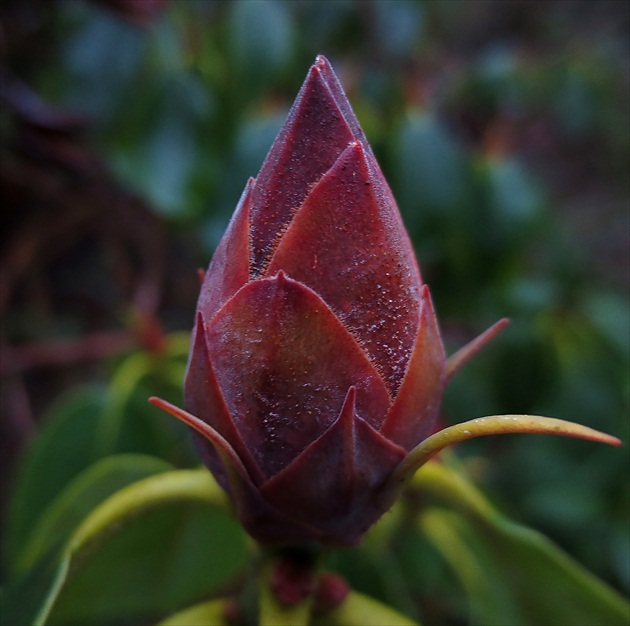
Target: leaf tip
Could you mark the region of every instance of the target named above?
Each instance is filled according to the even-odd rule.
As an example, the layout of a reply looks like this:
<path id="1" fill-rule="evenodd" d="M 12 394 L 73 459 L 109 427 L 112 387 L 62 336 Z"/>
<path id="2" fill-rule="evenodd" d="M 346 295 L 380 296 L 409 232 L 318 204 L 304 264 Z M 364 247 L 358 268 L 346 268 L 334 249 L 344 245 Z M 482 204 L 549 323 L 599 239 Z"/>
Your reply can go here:
<path id="1" fill-rule="evenodd" d="M 509 318 L 502 318 L 480 335 L 461 348 L 447 359 L 446 368 L 446 376 L 448 382 L 460 368 L 475 354 L 509 324 Z"/>

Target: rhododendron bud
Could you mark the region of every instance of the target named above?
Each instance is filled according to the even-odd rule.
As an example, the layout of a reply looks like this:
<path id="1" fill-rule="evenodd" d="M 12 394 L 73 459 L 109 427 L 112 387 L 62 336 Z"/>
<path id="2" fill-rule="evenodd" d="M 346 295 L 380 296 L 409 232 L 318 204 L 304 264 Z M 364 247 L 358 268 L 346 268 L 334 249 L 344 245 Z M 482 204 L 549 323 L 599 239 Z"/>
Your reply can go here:
<path id="1" fill-rule="evenodd" d="M 184 391 L 185 412 L 159 400 L 153 400 L 193 427 L 204 461 L 234 501 L 239 516 L 250 535 L 264 543 L 354 544 L 392 503 L 391 477 L 409 452 L 432 433 L 445 383 L 453 370 L 498 329 L 498 325 L 447 364 L 428 288 L 424 285 L 396 203 L 328 60 L 320 56 L 311 68 L 291 110 L 256 179 L 250 179 L 202 282 Z"/>

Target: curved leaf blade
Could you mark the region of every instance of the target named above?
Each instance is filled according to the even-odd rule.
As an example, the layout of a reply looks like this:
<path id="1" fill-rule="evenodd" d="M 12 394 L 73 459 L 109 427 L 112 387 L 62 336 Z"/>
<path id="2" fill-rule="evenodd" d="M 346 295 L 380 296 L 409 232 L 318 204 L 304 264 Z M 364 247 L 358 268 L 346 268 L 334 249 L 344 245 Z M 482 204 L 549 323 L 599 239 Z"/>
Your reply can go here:
<path id="1" fill-rule="evenodd" d="M 617 438 L 585 426 L 564 420 L 534 415 L 507 414 L 482 417 L 448 427 L 427 438 L 412 450 L 396 469 L 389 483 L 394 488 L 409 479 L 423 465 L 430 459 L 446 447 L 470 439 L 487 435 L 527 433 L 532 434 L 552 434 L 585 439 L 620 447 L 621 441 Z"/>
<path id="2" fill-rule="evenodd" d="M 630 604 L 614 590 L 594 576 L 540 533 L 515 522 L 499 513 L 463 474 L 438 463 L 430 463 L 414 477 L 413 487 L 429 493 L 442 503 L 454 505 L 453 510 L 431 507 L 420 516 L 419 526 L 451 566 L 468 595 L 472 622 L 477 624 L 527 626 L 535 624 L 550 626 L 621 626 L 630 622 Z"/>
<path id="3" fill-rule="evenodd" d="M 107 498 L 120 489 L 134 482 L 156 474 L 174 469 L 170 464 L 160 459 L 146 455 L 122 454 L 105 458 L 93 464 L 76 477 L 57 497 L 41 516 L 30 535 L 23 551 L 18 557 L 17 571 L 27 571 L 47 552 L 60 544 L 80 523 L 91 511 Z"/>
<path id="4" fill-rule="evenodd" d="M 227 602 L 224 600 L 212 600 L 212 601 L 200 603 L 178 612 L 162 620 L 157 626 L 206 626 L 209 624 L 216 626 L 229 626 L 225 616 Z"/>
<path id="5" fill-rule="evenodd" d="M 386 624 L 390 626 L 419 626 L 418 622 L 415 622 L 391 608 L 367 596 L 357 592 L 351 592 L 340 606 L 317 619 L 315 623 L 319 626 L 355 626 L 359 624 L 366 626 L 382 626 Z"/>
<path id="6" fill-rule="evenodd" d="M 121 531 L 135 519 L 148 512 L 173 504 L 195 503 L 222 510 L 229 507 L 228 497 L 204 468 L 196 470 L 177 470 L 165 472 L 133 483 L 115 493 L 89 514 L 71 535 L 60 556 L 49 560 L 34 572 L 25 583 L 14 590 L 14 605 L 18 603 L 29 613 L 36 613 L 32 623 L 40 626 L 46 623 L 62 591 L 81 569 L 83 565 L 109 537 Z M 28 598 L 29 606 L 24 606 L 24 598 Z M 38 585 L 33 585 L 33 577 L 39 581 Z M 10 614 L 17 614 L 10 606 Z"/>

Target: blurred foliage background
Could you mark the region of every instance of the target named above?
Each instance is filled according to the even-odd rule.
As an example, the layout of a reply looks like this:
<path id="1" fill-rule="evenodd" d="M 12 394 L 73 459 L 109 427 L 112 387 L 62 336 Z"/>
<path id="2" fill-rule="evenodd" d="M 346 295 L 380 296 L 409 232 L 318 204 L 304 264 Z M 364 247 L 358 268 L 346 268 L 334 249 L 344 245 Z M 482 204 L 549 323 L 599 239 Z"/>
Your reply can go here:
<path id="1" fill-rule="evenodd" d="M 197 267 L 206 267 L 248 177 L 256 174 L 316 53 L 325 53 L 336 69 L 393 190 L 414 243 L 425 280 L 431 287 L 447 345 L 451 352 L 500 317 L 509 316 L 513 323 L 453 380 L 444 401 L 444 421 L 450 423 L 487 414 L 529 412 L 577 421 L 623 438 L 627 445 L 615 450 L 586 442 L 531 436 L 498 437 L 459 446 L 458 453 L 476 479 L 506 513 L 546 533 L 591 570 L 627 595 L 630 589 L 630 491 L 627 446 L 630 396 L 629 225 L 629 4 L 612 0 L 409 1 L 297 0 L 137 0 L 7 0 L 3 3 L 1 41 L 2 258 L 0 268 L 3 500 L 23 498 L 3 525 L 18 544 L 30 532 L 25 526 L 85 467 L 112 452 L 151 453 L 181 468 L 198 463 L 183 429 L 145 404 L 147 396 L 158 393 L 178 403 L 186 353 L 184 336 L 173 353 L 171 333 L 190 330 L 198 288 Z M 460 604 L 439 600 L 443 589 L 458 593 L 446 566 L 427 553 L 432 570 L 415 597 L 427 623 L 461 624 Z M 353 584 L 377 595 L 355 567 Z M 3 573 L 8 572 L 11 548 L 4 550 Z M 27 448 L 31 459 L 18 465 Z"/>

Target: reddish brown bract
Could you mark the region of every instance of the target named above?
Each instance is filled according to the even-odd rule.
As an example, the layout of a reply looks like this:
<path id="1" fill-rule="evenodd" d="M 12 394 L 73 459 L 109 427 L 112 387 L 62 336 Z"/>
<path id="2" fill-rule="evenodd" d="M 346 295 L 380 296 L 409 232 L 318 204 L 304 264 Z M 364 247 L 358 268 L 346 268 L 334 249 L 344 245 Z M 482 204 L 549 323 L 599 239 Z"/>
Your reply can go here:
<path id="1" fill-rule="evenodd" d="M 256 180 L 250 180 L 206 274 L 200 296 L 185 389 L 185 411 L 176 414 L 195 428 L 203 459 L 230 495 L 248 532 L 262 543 L 293 543 L 354 544 L 391 503 L 380 491 L 409 450 L 429 434 L 435 422 L 445 380 L 445 357 L 428 290 L 423 284 L 411 245 L 391 193 L 345 95 L 327 60 L 318 56 Z"/>

